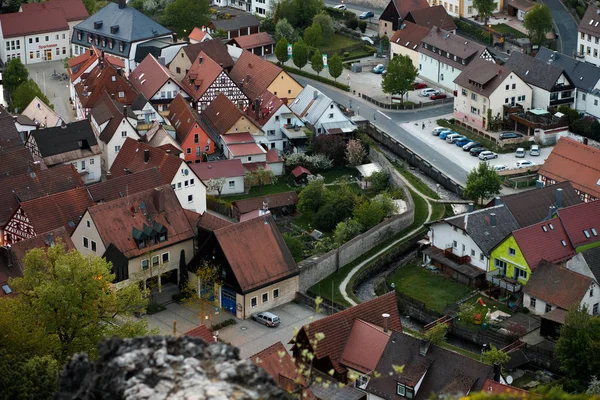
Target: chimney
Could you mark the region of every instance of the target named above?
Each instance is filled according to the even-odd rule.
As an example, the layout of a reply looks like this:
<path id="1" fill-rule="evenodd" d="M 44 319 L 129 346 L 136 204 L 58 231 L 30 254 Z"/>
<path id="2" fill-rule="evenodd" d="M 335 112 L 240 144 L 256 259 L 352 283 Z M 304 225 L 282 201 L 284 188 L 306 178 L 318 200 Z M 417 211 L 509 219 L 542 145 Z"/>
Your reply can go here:
<path id="1" fill-rule="evenodd" d="M 425 356 L 430 346 L 430 341 L 428 340 L 421 340 L 420 342 L 420 346 L 419 353 L 421 356 Z"/>
<path id="2" fill-rule="evenodd" d="M 391 314 L 386 313 L 382 314 L 382 315 L 384 322 L 383 331 L 384 333 L 388 333 L 388 323 L 390 315 Z"/>
<path id="3" fill-rule="evenodd" d="M 177 41 L 177 34 L 175 33 L 172 34 L 172 39 L 175 44 Z"/>
<path id="4" fill-rule="evenodd" d="M 502 201 L 501 197 L 497 196 L 496 198 L 495 196 L 495 206 L 498 206 L 503 204 Z"/>
<path id="5" fill-rule="evenodd" d="M 260 118 L 260 114 L 261 102 L 259 99 L 256 99 L 255 102 L 254 109 L 257 120 L 258 119 Z"/>
<path id="6" fill-rule="evenodd" d="M 468 206 L 468 211 L 469 213 L 473 212 L 474 208 L 474 204 L 473 203 L 469 203 Z"/>
<path id="7" fill-rule="evenodd" d="M 162 188 L 155 188 L 153 192 L 153 203 L 155 208 L 159 213 L 164 211 L 164 202 L 165 204 L 164 192 Z"/>
<path id="8" fill-rule="evenodd" d="M 556 198 L 555 202 L 556 204 L 556 208 L 562 208 L 562 192 L 563 192 L 562 188 L 557 188 L 556 191 Z"/>
<path id="9" fill-rule="evenodd" d="M 101 59 L 104 59 L 105 57 L 105 53 L 103 49 L 101 52 Z"/>
<path id="10" fill-rule="evenodd" d="M 550 205 L 549 208 L 548 212 L 548 216 L 547 219 L 552 219 L 555 211 L 557 209 L 552 205 Z"/>
<path id="11" fill-rule="evenodd" d="M 497 226 L 496 225 L 496 215 L 495 213 L 491 213 L 490 216 L 490 225 L 493 227 Z"/>
<path id="12" fill-rule="evenodd" d="M 118 3 L 119 10 L 120 9 L 124 9 L 126 6 L 126 0 L 119 0 Z"/>
<path id="13" fill-rule="evenodd" d="M 149 162 L 150 158 L 150 153 L 149 149 L 145 149 L 144 152 L 144 162 L 147 163 Z"/>
<path id="14" fill-rule="evenodd" d="M 315 99 L 315 101 L 318 97 L 319 93 L 317 90 L 314 90 L 313 95 L 313 99 Z"/>
<path id="15" fill-rule="evenodd" d="M 248 83 L 250 82 L 251 78 L 251 77 L 248 73 L 246 76 L 246 80 L 244 80 Z"/>
<path id="16" fill-rule="evenodd" d="M 500 363 L 496 362 L 493 366 L 494 370 L 494 375 L 493 377 L 494 381 L 500 383 L 501 373 L 501 367 Z"/>

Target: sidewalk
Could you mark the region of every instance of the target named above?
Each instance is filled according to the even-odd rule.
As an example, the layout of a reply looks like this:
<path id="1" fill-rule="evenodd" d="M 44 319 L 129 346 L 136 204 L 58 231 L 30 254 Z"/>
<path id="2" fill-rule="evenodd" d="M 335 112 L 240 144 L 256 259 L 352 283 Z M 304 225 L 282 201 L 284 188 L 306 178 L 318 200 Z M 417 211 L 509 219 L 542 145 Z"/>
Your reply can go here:
<path id="1" fill-rule="evenodd" d="M 176 303 L 166 304 L 166 310 L 154 314 L 142 316 L 148 323 L 149 329 L 157 328 L 160 335 L 180 335 L 202 324 L 201 314 L 201 310 L 200 306 L 194 306 Z M 216 307 L 206 304 L 205 307 L 205 318 L 204 323 L 210 330 L 211 326 L 211 317 L 212 319 L 212 326 L 231 318 L 235 319 L 234 315 L 230 314 L 223 310 L 216 311 Z"/>

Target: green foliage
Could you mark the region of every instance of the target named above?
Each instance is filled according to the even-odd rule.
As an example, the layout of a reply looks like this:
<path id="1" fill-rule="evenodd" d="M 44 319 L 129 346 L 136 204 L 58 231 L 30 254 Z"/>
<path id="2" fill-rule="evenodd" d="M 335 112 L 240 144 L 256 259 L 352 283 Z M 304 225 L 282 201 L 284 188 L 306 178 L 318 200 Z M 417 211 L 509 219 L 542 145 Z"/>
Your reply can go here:
<path id="1" fill-rule="evenodd" d="M 15 399 L 51 399 L 53 394 L 57 388 L 57 380 L 60 367 L 57 361 L 48 355 L 44 356 L 35 356 L 28 359 L 21 354 L 11 353 L 6 349 L 0 351 L 0 384 L 2 388 L 0 392 L 0 399 L 4 400 Z"/>
<path id="2" fill-rule="evenodd" d="M 288 60 L 288 52 L 287 54 L 288 43 L 287 39 L 285 37 L 281 37 L 278 41 L 275 47 L 275 55 L 279 62 L 284 63 Z"/>
<path id="3" fill-rule="evenodd" d="M 104 7 L 108 4 L 108 1 L 104 0 L 83 0 L 83 3 L 86 9 L 90 15 L 92 15 Z"/>
<path id="4" fill-rule="evenodd" d="M 529 32 L 532 42 L 539 45 L 546 39 L 546 34 L 552 30 L 552 15 L 550 10 L 547 6 L 537 3 L 534 8 L 526 13 L 524 21 L 524 26 Z"/>
<path id="5" fill-rule="evenodd" d="M 250 171 L 246 172 L 245 180 L 250 186 L 254 186 L 259 185 L 259 190 L 260 196 L 262 196 L 263 190 L 264 185 L 268 183 L 274 184 L 277 180 L 277 178 L 274 174 L 272 170 L 268 170 L 262 167 L 258 167 L 257 169 Z"/>
<path id="6" fill-rule="evenodd" d="M 493 0 L 473 0 L 473 7 L 478 13 L 480 20 L 482 17 L 484 21 L 484 25 L 487 25 L 489 18 L 492 14 L 496 7 L 497 3 Z"/>
<path id="7" fill-rule="evenodd" d="M 21 112 L 33 101 L 36 96 L 44 103 L 53 109 L 54 107 L 50 102 L 48 98 L 46 97 L 33 79 L 30 79 L 20 85 L 14 92 L 11 98 L 10 105 L 12 110 Z"/>
<path id="8" fill-rule="evenodd" d="M 463 192 L 463 196 L 468 199 L 472 200 L 477 204 L 481 204 L 481 201 L 495 196 L 500 193 L 502 180 L 500 176 L 495 172 L 491 165 L 485 162 L 480 162 L 478 166 L 474 168 L 467 176 L 466 186 Z"/>
<path id="9" fill-rule="evenodd" d="M 459 321 L 461 321 L 464 323 L 470 324 L 474 322 L 474 317 L 476 312 L 476 308 L 474 304 L 472 303 L 466 303 L 466 302 L 459 305 L 458 317 Z"/>
<path id="10" fill-rule="evenodd" d="M 352 13 L 351 15 L 350 13 L 345 21 L 345 24 L 348 29 L 355 30 L 357 29 L 359 23 L 357 17 L 356 19 L 356 15 Z"/>
<path id="11" fill-rule="evenodd" d="M 387 192 L 383 192 L 374 197 L 371 201 L 376 202 L 380 204 L 384 212 L 384 216 L 387 217 L 394 215 L 398 212 L 398 207 L 394 201 L 392 195 Z"/>
<path id="12" fill-rule="evenodd" d="M 316 154 L 323 154 L 334 161 L 334 165 L 343 165 L 344 163 L 346 146 L 341 135 L 329 135 L 321 134 L 312 138 L 311 144 L 312 152 Z"/>
<path id="13" fill-rule="evenodd" d="M 414 67 L 411 58 L 408 56 L 399 54 L 392 58 L 387 68 L 387 73 L 382 80 L 382 89 L 384 93 L 395 95 L 400 95 L 404 102 L 404 95 L 411 90 L 413 90 L 413 83 L 418 74 L 418 69 Z"/>
<path id="14" fill-rule="evenodd" d="M 367 22 L 364 20 L 360 20 L 358 23 L 358 27 L 362 34 L 363 32 L 363 35 L 366 31 L 367 27 Z"/>
<path id="15" fill-rule="evenodd" d="M 324 67 L 322 55 L 318 52 L 315 52 L 311 58 L 311 67 L 318 75 L 322 71 Z"/>
<path id="16" fill-rule="evenodd" d="M 213 331 L 216 331 L 228 326 L 234 325 L 238 324 L 237 323 L 236 319 L 230 318 L 228 319 L 227 319 L 221 323 L 214 324 L 213 327 Z"/>
<path id="17" fill-rule="evenodd" d="M 382 35 L 380 38 L 380 43 L 381 47 L 385 50 L 389 49 L 390 45 L 390 41 L 388 36 L 386 35 Z"/>
<path id="18" fill-rule="evenodd" d="M 333 38 L 335 32 L 334 23 L 330 15 L 326 11 L 322 11 L 316 15 L 313 19 L 313 24 L 317 24 L 320 26 L 322 34 L 322 42 L 325 43 L 329 41 Z"/>
<path id="19" fill-rule="evenodd" d="M 275 8 L 274 19 L 278 21 L 285 18 L 295 28 L 300 28 L 302 29 L 310 25 L 315 15 L 323 9 L 323 0 L 281 0 Z"/>
<path id="20" fill-rule="evenodd" d="M 14 58 L 9 61 L 5 70 L 3 74 L 3 86 L 7 91 L 10 98 L 17 88 L 22 84 L 27 83 L 29 75 L 27 70 L 24 65 L 19 58 Z M 20 109 L 21 112 L 24 109 Z"/>
<path id="21" fill-rule="evenodd" d="M 301 38 L 293 46 L 292 55 L 292 59 L 295 66 L 301 69 L 307 64 L 308 60 L 308 49 L 306 45 Z"/>
<path id="22" fill-rule="evenodd" d="M 295 236 L 287 232 L 283 234 L 283 236 L 286 244 L 295 260 L 298 262 L 304 259 L 304 244 L 302 240 Z"/>
<path id="23" fill-rule="evenodd" d="M 275 33 L 276 26 L 274 20 L 268 15 L 267 14 L 267 18 L 262 19 L 260 23 L 260 31 L 262 32 L 266 32 L 271 35 L 274 35 Z"/>
<path id="24" fill-rule="evenodd" d="M 329 202 L 321 207 L 316 214 L 314 223 L 315 227 L 321 231 L 328 232 L 333 231 L 340 220 L 341 215 L 339 215 L 338 211 L 338 207 L 333 203 Z"/>
<path id="25" fill-rule="evenodd" d="M 579 307 L 568 312 L 560 332 L 560 336 L 555 349 L 555 355 L 559 359 L 562 370 L 568 379 L 566 387 L 568 390 L 584 392 L 588 387 L 593 375 L 597 375 L 600 370 L 600 359 L 598 355 L 600 351 L 600 318 L 590 316 L 587 309 Z"/>
<path id="26" fill-rule="evenodd" d="M 293 26 L 289 23 L 287 19 L 283 18 L 278 21 L 275 26 L 275 40 L 279 41 L 283 38 L 285 38 L 287 42 L 286 44 L 295 42 L 297 38 L 296 33 Z"/>
<path id="27" fill-rule="evenodd" d="M 297 68 L 285 65 L 279 66 L 287 72 L 295 74 L 312 79 L 325 84 L 338 88 L 342 90 L 349 91 L 349 86 L 345 84 L 340 82 L 336 82 L 330 79 L 316 75 L 307 71 L 301 70 Z M 343 72 L 343 66 L 339 73 Z M 329 67 L 330 73 L 331 75 L 331 67 Z M 341 58 L 340 61 L 341 64 Z"/>
<path id="28" fill-rule="evenodd" d="M 506 353 L 498 349 L 494 345 L 490 345 L 490 347 L 487 351 L 483 353 L 482 361 L 487 364 L 493 365 L 497 363 L 504 365 L 510 361 L 510 356 Z"/>
<path id="29" fill-rule="evenodd" d="M 339 246 L 355 237 L 360 234 L 363 230 L 363 228 L 359 222 L 354 219 L 348 219 L 348 220 L 337 223 L 334 233 L 334 241 L 338 247 Z"/>
<path id="30" fill-rule="evenodd" d="M 446 342 L 446 336 L 448 329 L 448 325 L 443 323 L 436 325 L 425 333 L 425 337 L 433 344 L 438 346 L 445 342 Z"/>
<path id="31" fill-rule="evenodd" d="M 323 181 L 319 180 L 316 180 L 309 183 L 300 193 L 297 207 L 300 212 L 304 214 L 309 213 L 313 213 L 317 212 L 320 207 L 325 203 L 325 187 Z"/>
<path id="32" fill-rule="evenodd" d="M 353 208 L 356 200 L 356 194 L 344 183 L 339 186 L 336 192 L 325 190 L 325 203 L 317 212 L 315 216 L 315 226 L 320 230 L 327 232 L 333 231 L 338 223 L 351 217 Z"/>
<path id="33" fill-rule="evenodd" d="M 586 9 L 585 7 L 581 6 L 578 5 L 575 9 L 576 12 L 579 18 L 582 19 L 585 13 Z"/>
<path id="34" fill-rule="evenodd" d="M 304 42 L 307 46 L 316 48 L 321 44 L 323 39 L 322 34 L 321 26 L 314 22 L 311 26 L 307 27 L 304 31 Z"/>
<path id="35" fill-rule="evenodd" d="M 470 24 L 455 17 L 454 21 L 457 26 L 458 30 L 469 34 L 474 36 L 485 43 L 490 43 L 490 32 L 488 28 L 484 29 Z"/>
<path id="36" fill-rule="evenodd" d="M 390 187 L 390 175 L 388 171 L 383 170 L 377 171 L 372 173 L 369 177 L 365 179 L 369 184 L 370 189 L 377 192 L 384 191 Z"/>
<path id="37" fill-rule="evenodd" d="M 354 209 L 353 213 L 354 217 L 358 223 L 360 223 L 364 230 L 368 230 L 372 228 L 382 221 L 385 216 L 385 211 L 381 203 L 374 201 L 370 201 L 367 199 L 360 199 L 363 201 L 358 201 Z"/>
<path id="38" fill-rule="evenodd" d="M 198 26 L 207 25 L 210 21 L 209 15 L 210 15 L 208 0 L 175 0 L 167 5 L 162 14 L 161 23 L 175 31 L 181 37 L 187 36 L 188 33 L 192 31 L 194 27 Z"/>
<path id="39" fill-rule="evenodd" d="M 350 166 L 356 166 L 361 165 L 363 161 L 367 155 L 366 151 L 360 140 L 356 139 L 350 139 L 346 147 L 345 154 L 345 158 Z"/>
<path id="40" fill-rule="evenodd" d="M 342 74 L 343 70 L 342 60 L 340 56 L 338 54 L 334 54 L 333 56 L 329 58 L 328 63 L 329 74 L 333 77 L 336 82 L 337 78 Z"/>

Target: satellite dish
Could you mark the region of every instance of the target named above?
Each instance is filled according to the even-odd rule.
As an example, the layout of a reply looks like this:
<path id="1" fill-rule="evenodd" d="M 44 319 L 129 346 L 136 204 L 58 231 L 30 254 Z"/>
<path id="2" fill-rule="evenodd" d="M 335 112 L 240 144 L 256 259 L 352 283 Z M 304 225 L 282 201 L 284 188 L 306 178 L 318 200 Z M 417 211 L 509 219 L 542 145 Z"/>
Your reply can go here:
<path id="1" fill-rule="evenodd" d="M 513 377 L 509 375 L 509 376 L 506 377 L 506 380 L 509 385 L 511 385 L 513 382 Z"/>

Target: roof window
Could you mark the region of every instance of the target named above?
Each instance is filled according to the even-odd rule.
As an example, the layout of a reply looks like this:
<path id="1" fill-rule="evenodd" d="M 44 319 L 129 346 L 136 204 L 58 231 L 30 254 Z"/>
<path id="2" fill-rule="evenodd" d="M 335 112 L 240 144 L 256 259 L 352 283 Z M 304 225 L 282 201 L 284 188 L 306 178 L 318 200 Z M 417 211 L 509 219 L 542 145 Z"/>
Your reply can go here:
<path id="1" fill-rule="evenodd" d="M 553 224 L 551 223 L 548 225 L 551 230 L 554 230 Z"/>
<path id="2" fill-rule="evenodd" d="M 591 228 L 591 233 L 592 231 L 593 236 L 598 236 L 597 232 L 595 228 Z"/>
<path id="3" fill-rule="evenodd" d="M 566 240 L 561 240 L 561 245 L 562 243 L 563 247 L 566 247 L 567 245 L 565 241 Z"/>
<path id="4" fill-rule="evenodd" d="M 589 232 L 587 231 L 589 230 L 584 230 L 583 232 L 586 237 L 586 238 L 590 238 L 591 237 Z"/>

